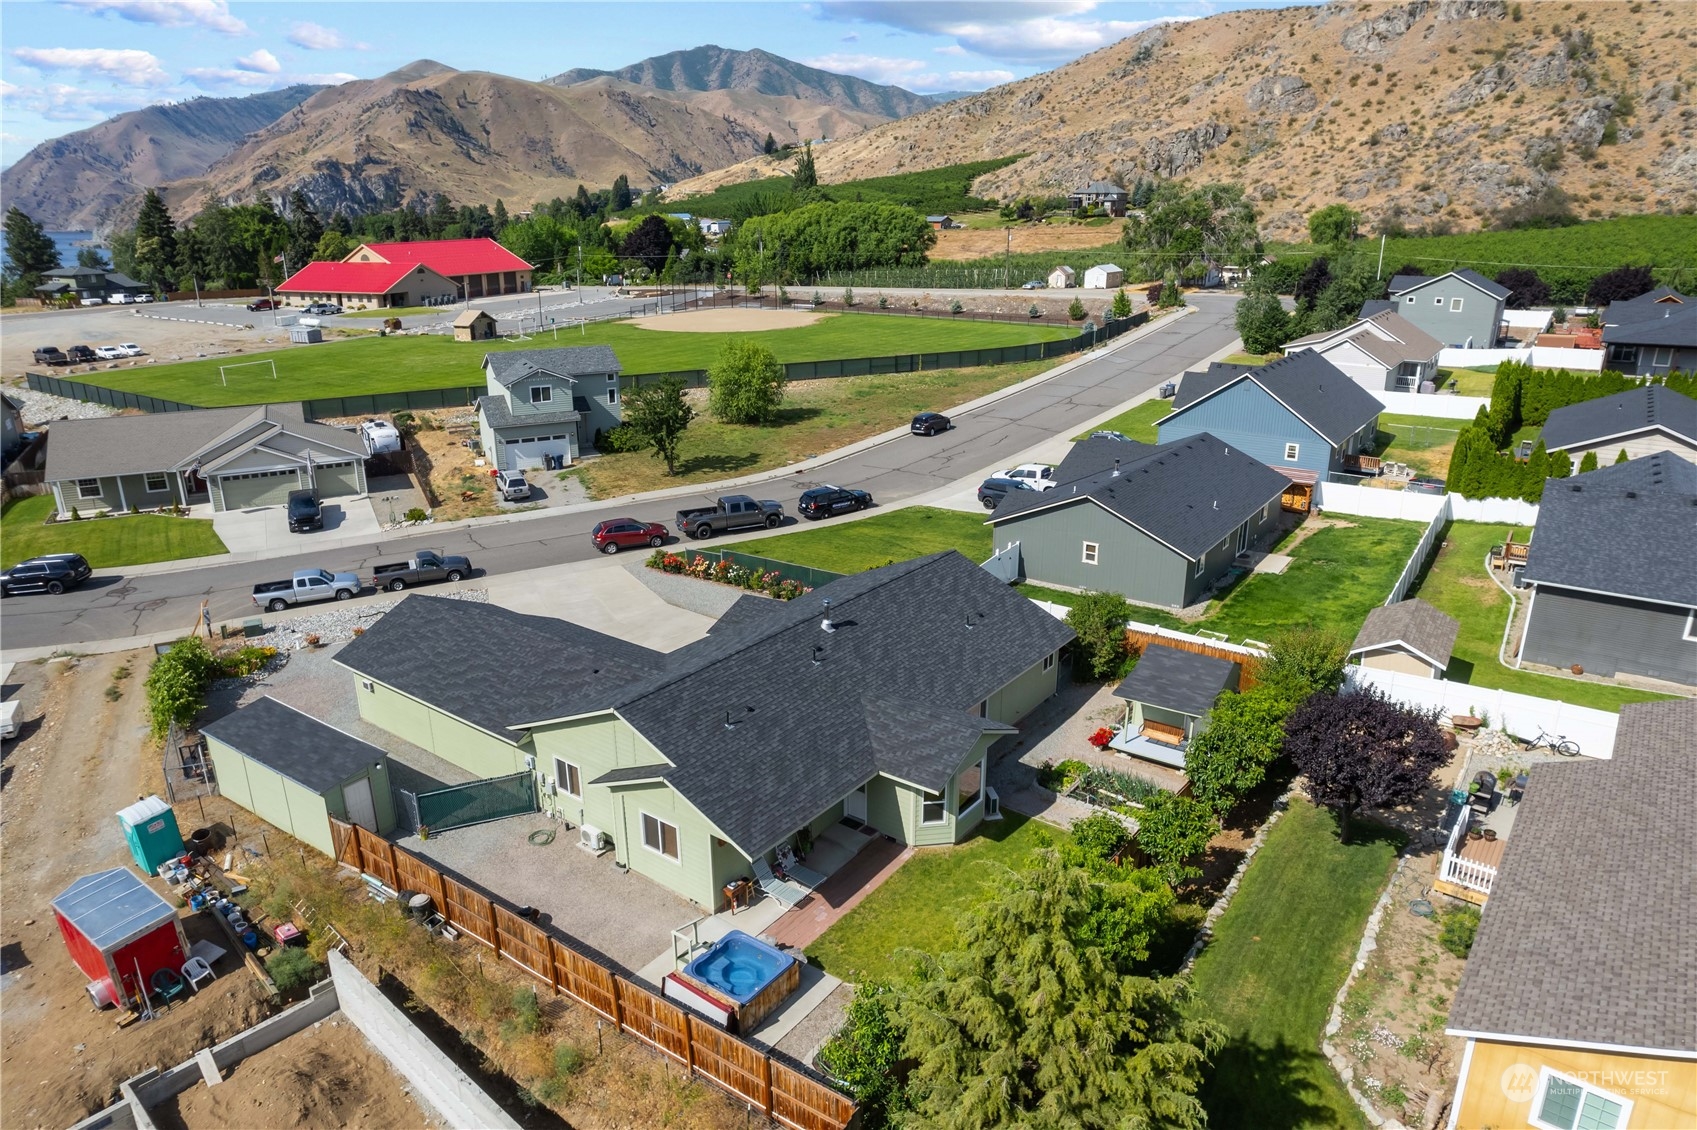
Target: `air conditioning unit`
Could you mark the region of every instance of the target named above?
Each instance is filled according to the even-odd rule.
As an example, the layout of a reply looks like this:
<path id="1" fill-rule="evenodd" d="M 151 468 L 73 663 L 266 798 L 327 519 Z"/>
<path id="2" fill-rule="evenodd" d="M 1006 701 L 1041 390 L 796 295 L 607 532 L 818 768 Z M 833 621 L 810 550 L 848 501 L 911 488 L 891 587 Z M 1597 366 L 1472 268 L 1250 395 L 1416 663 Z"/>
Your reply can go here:
<path id="1" fill-rule="evenodd" d="M 593 826 L 585 824 L 580 826 L 579 846 L 585 850 L 597 854 L 610 850 L 610 841 L 606 833 Z"/>

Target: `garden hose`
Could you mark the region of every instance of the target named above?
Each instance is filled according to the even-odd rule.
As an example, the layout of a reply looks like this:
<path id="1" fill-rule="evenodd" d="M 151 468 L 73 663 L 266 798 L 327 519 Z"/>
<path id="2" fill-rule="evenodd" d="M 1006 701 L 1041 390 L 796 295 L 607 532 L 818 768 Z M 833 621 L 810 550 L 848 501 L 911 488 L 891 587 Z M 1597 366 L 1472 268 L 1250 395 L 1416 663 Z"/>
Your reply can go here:
<path id="1" fill-rule="evenodd" d="M 534 846 L 545 846 L 550 844 L 555 840 L 556 830 L 552 828 L 543 828 L 531 832 L 527 838 L 529 843 Z"/>

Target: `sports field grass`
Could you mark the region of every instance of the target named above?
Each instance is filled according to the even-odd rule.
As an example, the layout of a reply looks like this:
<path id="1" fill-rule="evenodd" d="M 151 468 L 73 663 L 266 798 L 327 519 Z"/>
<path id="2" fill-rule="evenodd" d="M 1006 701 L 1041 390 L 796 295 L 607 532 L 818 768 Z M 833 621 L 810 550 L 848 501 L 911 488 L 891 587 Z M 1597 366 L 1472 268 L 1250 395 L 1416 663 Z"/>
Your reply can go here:
<path id="1" fill-rule="evenodd" d="M 1008 346 L 1063 339 L 1075 332 L 1065 327 L 838 313 L 806 327 L 743 334 L 655 332 L 632 322 L 598 323 L 578 332 L 542 335 L 520 342 L 456 342 L 446 336 L 376 336 L 286 350 L 147 367 L 130 372 L 101 374 L 90 383 L 205 407 L 479 385 L 484 384 L 481 361 L 486 352 L 586 345 L 610 345 L 627 375 L 708 368 L 731 337 L 753 338 L 772 350 L 781 362 L 868 357 Z M 218 366 L 268 358 L 276 360 L 276 380 L 250 367 L 221 384 Z"/>

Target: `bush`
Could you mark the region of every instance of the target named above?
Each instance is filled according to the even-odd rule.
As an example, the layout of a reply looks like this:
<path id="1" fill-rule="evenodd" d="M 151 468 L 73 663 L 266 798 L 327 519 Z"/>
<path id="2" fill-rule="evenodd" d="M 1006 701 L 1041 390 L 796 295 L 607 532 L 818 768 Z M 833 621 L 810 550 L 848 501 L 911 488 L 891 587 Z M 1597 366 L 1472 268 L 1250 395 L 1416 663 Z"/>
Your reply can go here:
<path id="1" fill-rule="evenodd" d="M 1249 296 L 1239 301 L 1236 308 L 1236 328 L 1246 351 L 1258 354 L 1266 354 L 1282 348 L 1291 337 L 1291 320 L 1277 295 L 1269 293 Z"/>
<path id="2" fill-rule="evenodd" d="M 1089 770 L 1088 763 L 1075 759 L 1066 759 L 1056 764 L 1046 762 L 1037 769 L 1037 783 L 1042 787 L 1057 792 L 1062 792 Z"/>
<path id="3" fill-rule="evenodd" d="M 1081 300 L 1075 297 L 1068 308 L 1068 315 L 1071 320 L 1076 321 L 1082 321 L 1086 316 L 1086 310 Z"/>
<path id="4" fill-rule="evenodd" d="M 1439 939 L 1440 945 L 1456 957 L 1465 959 L 1469 954 L 1475 939 L 1481 915 L 1479 908 L 1468 906 L 1463 906 L 1446 911 L 1443 916 Z"/>
<path id="5" fill-rule="evenodd" d="M 512 997 L 513 1016 L 502 1023 L 500 1030 L 501 1038 L 510 1043 L 515 1042 L 519 1037 L 534 1035 L 542 1031 L 543 1023 L 539 1002 L 533 989 L 527 987 L 516 990 Z"/>
<path id="6" fill-rule="evenodd" d="M 1121 852 L 1132 837 L 1125 824 L 1116 817 L 1104 812 L 1097 812 L 1075 823 L 1069 833 L 1072 843 L 1090 862 L 1105 863 Z"/>
<path id="7" fill-rule="evenodd" d="M 1208 807 L 1189 797 L 1167 794 L 1146 802 L 1144 811 L 1138 815 L 1137 844 L 1154 862 L 1164 881 L 1175 887 L 1187 879 L 1200 875 L 1200 870 L 1186 865 L 1186 861 L 1202 854 L 1213 837 L 1219 833 L 1220 825 Z"/>
<path id="8" fill-rule="evenodd" d="M 770 423 L 783 397 L 786 383 L 785 370 L 771 350 L 750 340 L 733 338 L 724 347 L 708 374 L 710 390 L 709 405 L 713 414 L 723 423 L 764 425 Z"/>
<path id="9" fill-rule="evenodd" d="M 164 738 L 172 722 L 182 727 L 190 725 L 204 702 L 204 694 L 219 665 L 203 641 L 196 637 L 190 637 L 175 644 L 155 661 L 144 684 L 146 692 L 152 733 L 155 738 Z"/>
<path id="10" fill-rule="evenodd" d="M 1083 595 L 1067 614 L 1066 623 L 1076 633 L 1078 646 L 1074 669 L 1081 681 L 1106 679 L 1118 675 L 1127 665 L 1128 649 L 1125 626 L 1132 616 L 1129 603 L 1120 594 L 1094 592 Z"/>
<path id="11" fill-rule="evenodd" d="M 407 510 L 404 515 L 404 520 L 408 523 L 421 523 L 428 520 L 429 516 L 428 512 L 422 508 L 414 507 Z"/>
<path id="12" fill-rule="evenodd" d="M 896 992 L 889 987 L 872 981 L 857 985 L 840 1030 L 819 1051 L 818 1062 L 843 1084 L 861 1107 L 861 1123 L 870 1130 L 889 1125 L 889 1117 L 907 1106 L 904 1091 L 906 1073 L 901 1047 L 906 1033 L 898 1017 Z"/>
<path id="13" fill-rule="evenodd" d="M 324 969 L 305 948 L 280 947 L 265 961 L 265 969 L 280 993 L 286 996 L 308 989 L 322 977 Z"/>

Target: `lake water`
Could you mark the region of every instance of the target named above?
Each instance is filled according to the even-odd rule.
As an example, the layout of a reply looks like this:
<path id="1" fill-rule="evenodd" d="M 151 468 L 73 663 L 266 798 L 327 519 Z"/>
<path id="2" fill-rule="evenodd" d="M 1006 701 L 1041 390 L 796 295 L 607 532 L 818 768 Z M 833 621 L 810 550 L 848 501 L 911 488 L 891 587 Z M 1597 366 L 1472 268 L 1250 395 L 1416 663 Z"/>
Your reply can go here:
<path id="1" fill-rule="evenodd" d="M 78 244 L 91 242 L 94 238 L 93 231 L 49 231 L 45 233 L 54 243 L 59 252 L 61 266 L 75 266 L 79 249 Z M 0 254 L 3 254 L 5 245 L 3 233 L 0 233 Z M 106 259 L 110 260 L 109 253 Z"/>

